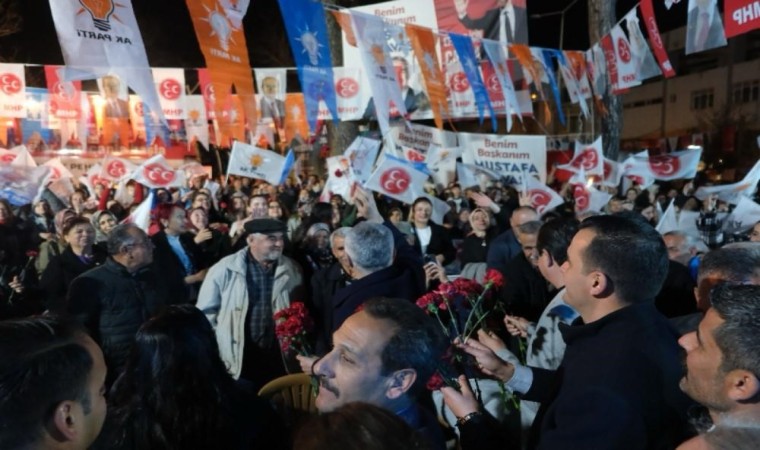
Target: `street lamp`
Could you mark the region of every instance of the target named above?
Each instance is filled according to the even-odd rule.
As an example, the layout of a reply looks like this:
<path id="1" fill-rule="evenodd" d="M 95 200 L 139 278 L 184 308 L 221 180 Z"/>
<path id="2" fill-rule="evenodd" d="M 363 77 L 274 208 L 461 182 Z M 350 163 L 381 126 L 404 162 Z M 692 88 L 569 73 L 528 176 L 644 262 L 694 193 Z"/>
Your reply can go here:
<path id="1" fill-rule="evenodd" d="M 565 14 L 580 0 L 574 0 L 567 6 L 561 10 L 546 13 L 534 14 L 530 15 L 529 17 L 534 19 L 538 19 L 560 15 L 561 17 L 560 26 L 560 30 L 559 49 L 563 51 L 564 28 L 564 24 Z"/>

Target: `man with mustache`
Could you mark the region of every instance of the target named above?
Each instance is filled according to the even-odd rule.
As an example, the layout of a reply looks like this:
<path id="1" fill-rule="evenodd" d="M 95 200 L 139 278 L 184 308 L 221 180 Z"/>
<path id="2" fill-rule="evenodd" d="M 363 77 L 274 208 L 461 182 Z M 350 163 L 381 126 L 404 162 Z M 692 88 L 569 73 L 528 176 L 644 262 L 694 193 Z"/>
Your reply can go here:
<path id="1" fill-rule="evenodd" d="M 316 402 L 317 409 L 321 412 L 330 412 L 347 403 L 359 401 L 382 407 L 395 413 L 427 439 L 433 449 L 445 449 L 445 444 L 441 431 L 434 416 L 417 403 L 416 394 L 425 389 L 425 384 L 436 370 L 437 364 L 446 346 L 446 340 L 437 323 L 413 303 L 403 299 L 375 298 L 365 302 L 362 309 L 346 319 L 333 336 L 333 349 L 313 365 L 313 372 L 320 380 L 320 387 Z"/>

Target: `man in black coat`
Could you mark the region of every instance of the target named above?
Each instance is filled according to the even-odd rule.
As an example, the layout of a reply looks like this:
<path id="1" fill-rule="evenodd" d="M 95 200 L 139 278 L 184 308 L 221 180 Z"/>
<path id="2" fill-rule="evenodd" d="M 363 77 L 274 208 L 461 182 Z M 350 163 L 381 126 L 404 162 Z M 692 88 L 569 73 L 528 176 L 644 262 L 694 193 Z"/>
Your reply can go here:
<path id="1" fill-rule="evenodd" d="M 564 300 L 581 314 L 582 323 L 559 327 L 567 345 L 562 365 L 554 371 L 512 365 L 501 360 L 484 344 L 473 339 L 460 347 L 476 358 L 483 372 L 506 382 L 509 387 L 524 394 L 524 398 L 542 403 L 535 420 L 528 447 L 546 449 L 634 449 L 673 448 L 690 435 L 685 413 L 692 402 L 678 389 L 682 368 L 676 333 L 654 307 L 653 300 L 664 280 L 668 266 L 666 247 L 659 234 L 647 224 L 617 216 L 596 216 L 585 220 L 568 249 L 568 259 L 562 266 L 567 292 Z M 449 389 L 444 394 L 460 415 L 478 410 L 470 389 L 464 388 L 461 394 Z M 460 427 L 463 443 L 469 439 L 482 440 L 489 430 L 485 421 L 473 420 L 472 416 Z"/>
<path id="2" fill-rule="evenodd" d="M 152 271 L 147 270 L 153 259 L 153 246 L 146 233 L 133 224 L 122 224 L 114 228 L 109 235 L 108 244 L 109 257 L 104 264 L 88 271 L 73 280 L 68 293 L 68 313 L 87 328 L 93 338 L 102 348 L 108 368 L 108 385 L 118 376 L 126 362 L 131 344 L 136 333 L 142 324 L 156 313 L 165 302 L 166 292 L 163 284 L 154 275 Z"/>

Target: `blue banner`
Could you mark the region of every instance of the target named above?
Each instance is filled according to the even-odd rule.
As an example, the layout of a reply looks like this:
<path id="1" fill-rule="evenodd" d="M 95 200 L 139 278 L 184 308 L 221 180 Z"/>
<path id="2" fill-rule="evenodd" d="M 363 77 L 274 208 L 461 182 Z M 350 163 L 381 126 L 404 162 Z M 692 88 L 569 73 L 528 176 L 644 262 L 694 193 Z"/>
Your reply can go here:
<path id="1" fill-rule="evenodd" d="M 560 64 L 566 64 L 564 60 L 564 56 L 561 51 L 554 49 L 543 49 L 542 53 L 543 57 L 543 63 L 545 67 L 545 71 L 549 80 L 557 108 L 559 119 L 562 125 L 565 125 L 565 119 L 563 111 L 559 89 L 556 81 L 554 65 L 552 61 L 552 56 L 556 57 L 559 60 Z"/>
<path id="2" fill-rule="evenodd" d="M 338 123 L 338 113 L 334 82 L 332 61 L 329 48 L 327 27 L 322 3 L 309 0 L 279 0 L 279 5 L 298 72 L 305 103 L 307 119 L 311 130 L 315 132 L 319 108 L 319 101 L 324 100 L 335 122 Z"/>
<path id="3" fill-rule="evenodd" d="M 457 54 L 466 77 L 474 94 L 479 116 L 481 126 L 484 119 L 484 106 L 487 106 L 490 114 L 493 130 L 497 131 L 497 119 L 479 70 L 479 66 L 470 37 L 453 33 L 449 33 L 449 37 Z"/>

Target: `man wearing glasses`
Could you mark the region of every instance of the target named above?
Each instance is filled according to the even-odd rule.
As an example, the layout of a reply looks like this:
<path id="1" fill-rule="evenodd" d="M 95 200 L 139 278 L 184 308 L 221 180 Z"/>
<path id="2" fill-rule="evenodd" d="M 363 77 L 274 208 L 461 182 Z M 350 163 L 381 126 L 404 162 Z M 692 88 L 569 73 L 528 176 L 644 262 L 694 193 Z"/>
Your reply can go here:
<path id="1" fill-rule="evenodd" d="M 253 383 L 256 389 L 277 376 L 285 374 L 284 359 L 276 339 L 273 314 L 289 306 L 291 301 L 304 300 L 303 294 L 301 270 L 297 263 L 282 254 L 287 225 L 275 219 L 262 218 L 248 221 L 245 225 L 247 247 L 224 258 L 210 268 L 199 292 L 197 307 L 205 313 L 215 330 L 221 357 L 235 378 L 243 378 Z"/>
<path id="2" fill-rule="evenodd" d="M 145 232 L 133 224 L 122 224 L 115 227 L 108 236 L 107 247 L 109 257 L 105 263 L 86 272 L 75 279 L 70 286 L 67 299 L 67 312 L 88 329 L 92 337 L 102 348 L 108 369 L 108 386 L 112 383 L 121 371 L 127 359 L 130 347 L 135 334 L 142 324 L 151 317 L 165 304 L 172 302 L 164 286 L 154 275 L 155 271 L 147 270 L 153 261 L 153 245 Z"/>

